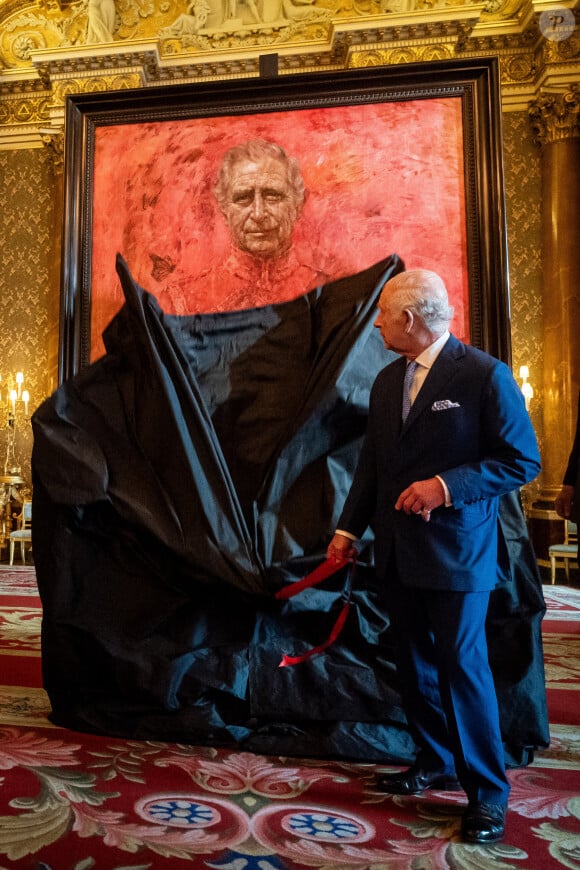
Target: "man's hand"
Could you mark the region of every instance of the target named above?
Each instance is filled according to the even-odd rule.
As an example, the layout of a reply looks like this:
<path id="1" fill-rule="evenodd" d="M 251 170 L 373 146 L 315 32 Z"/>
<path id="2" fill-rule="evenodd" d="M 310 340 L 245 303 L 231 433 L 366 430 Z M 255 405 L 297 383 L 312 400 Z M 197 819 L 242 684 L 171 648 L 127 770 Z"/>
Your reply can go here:
<path id="1" fill-rule="evenodd" d="M 356 559 L 358 555 L 358 551 L 352 539 L 337 532 L 332 539 L 327 549 L 327 558 L 337 561 Z"/>
<path id="2" fill-rule="evenodd" d="M 561 491 L 555 501 L 555 509 L 559 516 L 565 519 L 569 519 L 571 515 L 574 495 L 574 487 L 570 485 L 563 485 Z"/>
<path id="3" fill-rule="evenodd" d="M 434 477 L 429 479 L 415 482 L 405 489 L 399 496 L 395 506 L 395 510 L 402 510 L 407 514 L 415 514 L 419 516 L 426 522 L 430 521 L 431 511 L 445 503 L 445 493 L 441 482 L 438 478 Z"/>

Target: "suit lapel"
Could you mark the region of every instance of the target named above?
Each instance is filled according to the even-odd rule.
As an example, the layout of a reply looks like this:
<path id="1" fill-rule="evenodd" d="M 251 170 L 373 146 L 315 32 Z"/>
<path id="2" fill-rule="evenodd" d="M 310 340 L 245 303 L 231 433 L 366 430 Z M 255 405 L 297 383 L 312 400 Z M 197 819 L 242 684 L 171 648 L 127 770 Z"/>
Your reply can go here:
<path id="1" fill-rule="evenodd" d="M 405 434 L 422 413 L 431 407 L 434 400 L 440 399 L 443 391 L 455 375 L 458 369 L 458 361 L 465 353 L 463 345 L 454 336 L 450 337 L 431 368 L 412 406 L 408 417 L 401 430 L 401 434 Z M 401 383 L 401 398 L 402 396 L 402 381 Z"/>

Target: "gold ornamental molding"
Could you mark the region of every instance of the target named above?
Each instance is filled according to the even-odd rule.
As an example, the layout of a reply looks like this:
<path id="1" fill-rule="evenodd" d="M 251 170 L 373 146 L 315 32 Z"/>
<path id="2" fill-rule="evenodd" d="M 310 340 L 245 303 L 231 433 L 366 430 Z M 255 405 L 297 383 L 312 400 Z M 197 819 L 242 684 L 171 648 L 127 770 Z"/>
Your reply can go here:
<path id="1" fill-rule="evenodd" d="M 56 50 L 48 49 L 31 52 L 30 59 L 41 80 L 47 83 L 73 78 L 79 80 L 105 75 L 140 74 L 143 84 L 150 78 L 155 76 L 159 63 L 158 47 L 156 43 L 145 44 L 141 41 L 136 43 L 116 43 L 95 46 L 91 49 L 85 45 L 71 47 L 65 50 Z"/>
<path id="2" fill-rule="evenodd" d="M 64 127 L 57 129 L 44 128 L 39 131 L 41 140 L 50 163 L 55 173 L 62 173 L 64 170 L 64 156 L 65 146 Z"/>
<path id="3" fill-rule="evenodd" d="M 496 55 L 499 60 L 503 112 L 527 111 L 530 104 L 542 91 L 564 91 L 580 79 L 580 20 L 578 10 L 547 0 L 521 11 L 520 22 L 521 28 L 516 34 L 513 21 L 479 23 L 470 38 L 464 57 Z M 566 23 L 563 29 L 557 30 L 562 19 Z"/>
<path id="4" fill-rule="evenodd" d="M 143 85 L 142 76 L 138 73 L 120 71 L 119 73 L 99 75 L 90 75 L 83 77 L 63 80 L 55 82 L 52 91 L 52 109 L 51 116 L 62 115 L 67 96 L 76 94 L 115 91 L 124 89 L 137 88 Z"/>
<path id="5" fill-rule="evenodd" d="M 303 52 L 325 45 L 329 50 L 338 34 L 356 30 L 367 43 L 376 41 L 372 35 L 363 36 L 376 26 L 384 29 L 387 42 L 390 29 L 409 30 L 420 36 L 431 28 L 467 19 L 475 23 L 485 12 L 485 4 L 471 0 L 457 0 L 448 4 L 422 0 L 264 0 L 243 0 L 227 3 L 223 0 L 166 0 L 161 4 L 154 5 L 146 0 L 115 0 L 109 4 L 76 0 L 60 4 L 54 0 L 37 0 L 29 3 L 0 0 L 0 68 L 27 68 L 33 53 L 42 50 L 67 52 L 84 46 L 92 54 L 98 55 L 103 47 L 153 42 L 158 45 L 160 57 L 167 58 L 228 52 L 240 54 L 264 53 L 273 50 L 285 53 L 289 47 L 299 48 Z"/>
<path id="6" fill-rule="evenodd" d="M 131 74 L 140 78 L 138 86 L 258 75 L 260 54 L 278 54 L 280 75 L 319 69 L 346 69 L 351 51 L 365 47 L 392 47 L 398 49 L 392 62 L 406 62 L 405 57 L 439 58 L 449 54 L 443 47 L 452 44 L 456 54 L 467 40 L 484 9 L 484 4 L 471 4 L 403 15 L 381 15 L 326 21 L 315 27 L 303 28 L 302 38 L 295 43 L 277 44 L 274 33 L 251 42 L 247 36 L 238 35 L 235 40 L 220 40 L 214 45 L 200 42 L 186 49 L 182 41 L 166 39 L 116 41 L 95 45 L 80 44 L 61 47 L 38 47 L 38 35 L 19 34 L 19 51 L 28 59 L 29 67 L 18 66 L 15 57 L 5 53 L 13 65 L 0 68 L 0 93 L 15 86 L 20 77 L 28 79 L 34 71 L 45 87 L 66 79 L 77 81 L 119 74 Z"/>
<path id="7" fill-rule="evenodd" d="M 536 75 L 537 67 L 531 52 L 513 53 L 505 52 L 500 54 L 500 74 L 502 87 L 506 89 L 511 86 L 520 86 L 526 83 L 533 84 Z"/>
<path id="8" fill-rule="evenodd" d="M 530 105 L 529 112 L 530 121 L 535 140 L 540 146 L 564 140 L 580 138 L 580 85 L 564 93 L 543 93 Z"/>
<path id="9" fill-rule="evenodd" d="M 259 76 L 261 55 L 276 54 L 278 75 L 384 65 L 396 65 L 444 59 L 494 56 L 499 59 L 503 111 L 525 111 L 541 91 L 564 91 L 580 78 L 580 30 L 577 25 L 577 0 L 488 0 L 482 3 L 465 0 L 399 0 L 293 0 L 238 0 L 240 19 L 213 19 L 225 0 L 195 0 L 196 16 L 182 11 L 187 0 L 164 0 L 163 4 L 151 4 L 149 0 L 114 0 L 115 17 L 103 22 L 90 21 L 88 0 L 0 0 L 0 147 L 45 147 L 38 131 L 43 126 L 61 127 L 64 122 L 64 105 L 69 94 Z M 266 20 L 276 2 L 278 19 Z"/>
<path id="10" fill-rule="evenodd" d="M 51 95 L 49 91 L 41 94 L 22 94 L 10 95 L 4 99 L 0 99 L 0 126 L 13 126 L 17 127 L 29 124 L 42 124 L 48 122 L 50 117 L 49 106 Z"/>
<path id="11" fill-rule="evenodd" d="M 442 43 L 436 46 L 430 45 L 412 45 L 402 46 L 385 49 L 370 49 L 358 50 L 350 53 L 347 64 L 348 68 L 367 68 L 384 65 L 394 65 L 424 61 L 445 60 L 455 57 L 455 47 L 452 43 L 448 44 Z"/>

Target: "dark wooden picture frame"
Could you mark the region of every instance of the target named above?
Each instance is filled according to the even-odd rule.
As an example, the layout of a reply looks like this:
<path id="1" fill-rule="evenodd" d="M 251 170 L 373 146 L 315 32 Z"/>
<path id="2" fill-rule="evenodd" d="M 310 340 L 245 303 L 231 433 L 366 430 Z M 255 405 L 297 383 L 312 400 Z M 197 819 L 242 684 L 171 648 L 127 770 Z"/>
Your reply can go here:
<path id="1" fill-rule="evenodd" d="M 509 303 L 501 141 L 501 118 L 497 60 L 476 59 L 303 75 L 249 79 L 69 96 L 66 113 L 65 187 L 59 376 L 62 381 L 87 365 L 95 354 L 91 326 L 96 309 L 108 311 L 107 281 L 95 280 L 96 259 L 113 273 L 116 250 L 129 237 L 133 252 L 149 246 L 147 255 L 175 265 L 174 253 L 165 257 L 166 249 L 131 236 L 135 226 L 144 227 L 143 213 L 135 213 L 176 187 L 190 184 L 187 167 L 197 161 L 205 195 L 211 190 L 207 165 L 224 138 L 266 137 L 275 128 L 283 140 L 290 137 L 306 170 L 308 188 L 314 188 L 308 233 L 318 239 L 341 212 L 342 221 L 334 226 L 334 237 L 343 252 L 370 246 L 366 266 L 393 252 L 400 255 L 408 267 L 439 268 L 440 260 L 462 275 L 456 291 L 465 320 L 463 338 L 510 363 Z M 188 141 L 190 152 L 183 158 L 178 178 L 162 177 L 155 195 L 138 186 L 157 174 L 138 162 L 150 132 L 167 140 L 154 160 L 165 160 L 175 136 Z M 442 138 L 457 152 L 457 163 L 450 165 L 429 125 L 439 118 Z M 175 214 L 175 237 L 185 246 L 184 211 Z M 406 251 L 388 246 L 392 236 L 416 246 L 409 262 Z M 111 216 L 119 223 L 118 238 L 102 238 Z M 151 276 L 135 275 L 141 284 L 155 295 L 158 288 Z M 198 190 L 190 186 L 178 203 L 199 201 Z M 451 208 L 459 232 L 451 232 L 444 208 Z M 119 132 L 123 152 L 106 150 Z M 331 198 L 348 180 L 338 209 Z M 208 242 L 220 236 L 216 215 L 211 232 Z M 365 226 L 382 228 L 385 238 L 373 230 L 364 240 Z M 175 164 L 167 163 L 162 172 L 175 173 Z M 420 148 L 419 169 L 412 167 Z M 330 158 L 329 128 L 334 149 Z M 121 197 L 126 188 L 134 198 Z M 357 269 L 352 258 L 346 268 Z M 360 158 L 353 172 L 351 161 Z"/>

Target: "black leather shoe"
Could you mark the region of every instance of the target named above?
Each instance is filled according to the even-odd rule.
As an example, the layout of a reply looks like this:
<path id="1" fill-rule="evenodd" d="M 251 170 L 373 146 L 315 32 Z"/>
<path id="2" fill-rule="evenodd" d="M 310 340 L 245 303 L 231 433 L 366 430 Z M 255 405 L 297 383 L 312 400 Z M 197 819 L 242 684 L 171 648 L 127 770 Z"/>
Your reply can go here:
<path id="1" fill-rule="evenodd" d="M 503 837 L 505 832 L 505 819 L 507 807 L 503 805 L 499 805 L 479 802 L 470 804 L 462 819 L 461 836 L 464 842 L 484 844 L 499 842 Z"/>
<path id="2" fill-rule="evenodd" d="M 456 791 L 462 789 L 456 778 L 438 771 L 430 772 L 417 768 L 412 768 L 393 774 L 379 775 L 376 780 L 376 787 L 379 791 L 397 795 L 415 795 L 429 789 L 448 791 Z"/>

